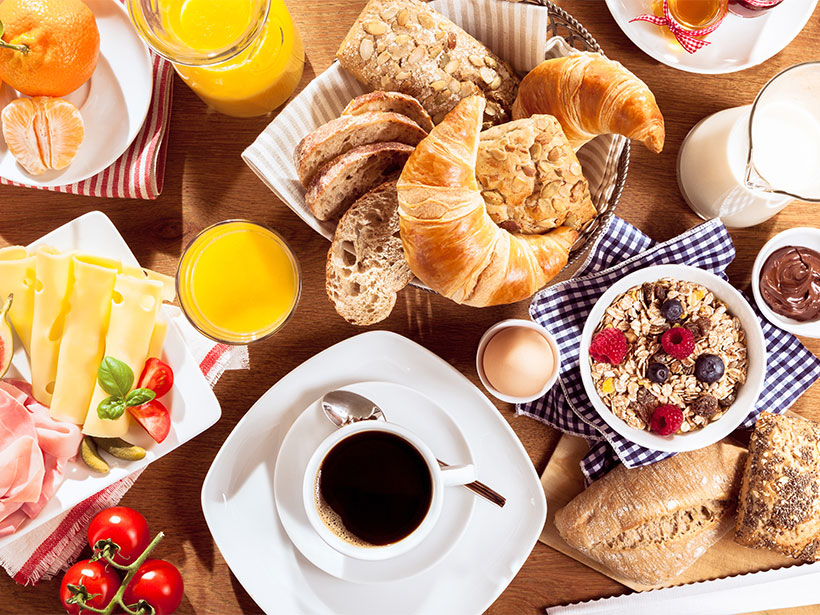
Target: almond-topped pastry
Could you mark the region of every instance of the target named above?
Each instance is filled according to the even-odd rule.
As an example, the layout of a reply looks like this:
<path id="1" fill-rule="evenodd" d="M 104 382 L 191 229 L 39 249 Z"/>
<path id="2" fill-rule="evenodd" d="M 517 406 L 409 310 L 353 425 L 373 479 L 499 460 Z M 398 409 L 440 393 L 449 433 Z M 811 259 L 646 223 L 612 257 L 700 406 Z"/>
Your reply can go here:
<path id="1" fill-rule="evenodd" d="M 749 454 L 741 488 L 735 541 L 745 546 L 773 550 L 803 561 L 820 561 L 820 424 L 800 417 L 761 413 L 750 441 Z"/>

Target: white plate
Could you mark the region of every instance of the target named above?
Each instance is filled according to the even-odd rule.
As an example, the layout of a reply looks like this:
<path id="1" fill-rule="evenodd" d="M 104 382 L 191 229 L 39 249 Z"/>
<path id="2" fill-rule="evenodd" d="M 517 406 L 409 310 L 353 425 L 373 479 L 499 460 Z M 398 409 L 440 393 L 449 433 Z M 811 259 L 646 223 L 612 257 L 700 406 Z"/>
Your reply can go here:
<path id="1" fill-rule="evenodd" d="M 274 498 L 279 516 L 288 535 L 300 552 L 319 568 L 332 575 L 355 583 L 373 583 L 399 580 L 423 572 L 449 553 L 465 531 L 473 512 L 476 496 L 461 486 L 446 488 L 442 513 L 432 531 L 422 544 L 403 556 L 381 561 L 364 561 L 346 557 L 328 545 L 311 526 L 304 509 L 302 491 L 302 479 L 310 457 L 322 441 L 338 428 L 328 420 L 318 399 L 302 413 L 288 432 L 277 456 L 274 479 Z M 474 460 L 464 436 L 447 412 L 427 397 L 405 386 L 383 382 L 367 382 L 344 387 L 369 399 L 381 408 L 388 421 L 407 428 L 420 437 L 438 457 L 453 465 L 472 464 Z M 476 467 L 480 479 L 482 468 Z"/>
<path id="2" fill-rule="evenodd" d="M 130 145 L 143 125 L 151 102 L 153 83 L 152 61 L 147 48 L 137 35 L 121 2 L 117 0 L 85 0 L 95 16 L 100 34 L 100 54 L 96 68 L 89 81 L 64 98 L 78 107 L 83 118 L 85 129 L 85 138 L 73 162 L 63 171 L 50 171 L 38 176 L 30 175 L 16 161 L 0 136 L 0 176 L 8 180 L 32 186 L 47 187 L 73 184 L 93 176 L 108 167 L 120 157 Z M 8 85 L 0 84 L 0 109 L 21 95 Z"/>
<path id="3" fill-rule="evenodd" d="M 762 267 L 768 257 L 777 249 L 788 246 L 806 247 L 820 252 L 820 229 L 811 227 L 797 227 L 781 232 L 769 240 L 761 249 L 753 265 L 752 280 L 752 289 L 757 306 L 769 322 L 782 329 L 799 336 L 814 338 L 820 338 L 820 320 L 812 322 L 802 322 L 782 316 L 772 311 L 760 295 L 759 280 Z"/>
<path id="4" fill-rule="evenodd" d="M 671 452 L 681 452 L 699 449 L 717 442 L 732 432 L 747 416 L 754 407 L 762 389 L 766 372 L 766 345 L 760 323 L 750 304 L 736 289 L 723 279 L 707 271 L 694 267 L 682 265 L 659 265 L 645 268 L 634 272 L 620 279 L 603 294 L 593 307 L 586 321 L 581 337 L 579 364 L 584 388 L 595 410 L 610 427 L 626 439 L 650 449 Z M 738 390 L 737 398 L 722 417 L 695 432 L 670 436 L 661 436 L 652 432 L 633 428 L 612 413 L 600 398 L 593 383 L 590 366 L 589 347 L 594 332 L 606 310 L 617 296 L 631 288 L 646 282 L 653 282 L 662 278 L 672 278 L 697 283 L 712 291 L 715 296 L 726 304 L 729 313 L 739 318 L 746 335 L 748 364 L 746 381 Z"/>
<path id="5" fill-rule="evenodd" d="M 545 523 L 546 502 L 531 460 L 511 428 L 485 396 L 449 364 L 410 340 L 389 332 L 373 331 L 345 340 L 310 359 L 277 382 L 244 416 L 218 453 L 203 483 L 202 508 L 215 542 L 235 575 L 259 606 L 268 613 L 398 614 L 403 613 L 481 613 L 497 598 L 525 562 Z M 287 431 L 302 411 L 328 391 L 355 383 L 374 380 L 402 384 L 421 393 L 446 410 L 469 443 L 482 480 L 508 498 L 504 509 L 477 498 L 474 512 L 461 539 L 447 555 L 425 572 L 403 580 L 368 585 L 352 583 L 327 574 L 307 560 L 290 541 L 279 518 L 274 501 L 274 476 L 277 455 Z"/>
<path id="6" fill-rule="evenodd" d="M 818 0 L 787 0 L 759 17 L 743 18 L 730 13 L 715 31 L 706 38 L 712 43 L 692 54 L 684 50 L 677 42 L 668 37 L 668 29 L 646 22 L 628 22 L 638 15 L 651 13 L 648 0 L 606 0 L 606 4 L 618 25 L 630 40 L 644 52 L 661 63 L 683 71 L 705 74 L 724 74 L 742 70 L 764 62 L 785 48 L 801 31 L 812 15 Z"/>
<path id="7" fill-rule="evenodd" d="M 0 539 L 0 549 L 8 545 L 92 495 L 149 464 L 193 438 L 213 425 L 221 415 L 219 403 L 175 326 L 171 321 L 163 350 L 163 358 L 174 370 L 174 385 L 170 399 L 162 399 L 170 409 L 172 417 L 171 431 L 165 441 L 158 445 L 135 421 L 125 439 L 146 448 L 146 457 L 138 461 L 124 461 L 105 455 L 111 469 L 105 476 L 92 472 L 78 459 L 69 464 L 66 471 L 66 479 L 39 515 L 25 524 L 14 534 Z M 110 219 L 101 212 L 94 210 L 60 227 L 31 244 L 29 248 L 41 245 L 51 245 L 62 251 L 78 250 L 119 260 L 126 264 L 138 266 L 138 262 Z M 18 343 L 7 378 L 22 377 L 30 381 L 29 361 Z"/>

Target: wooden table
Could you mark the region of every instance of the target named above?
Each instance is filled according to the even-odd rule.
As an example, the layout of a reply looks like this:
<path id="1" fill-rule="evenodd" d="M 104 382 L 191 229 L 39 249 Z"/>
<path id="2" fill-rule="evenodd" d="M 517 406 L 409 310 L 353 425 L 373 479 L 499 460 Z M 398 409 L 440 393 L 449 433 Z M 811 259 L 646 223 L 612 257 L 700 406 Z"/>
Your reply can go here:
<path id="1" fill-rule="evenodd" d="M 251 348 L 251 371 L 228 372 L 215 387 L 224 412 L 217 426 L 150 466 L 121 502 L 144 513 L 153 531 L 164 530 L 168 536 L 156 555 L 180 566 L 187 591 L 179 613 L 256 613 L 261 611 L 231 573 L 208 532 L 199 503 L 201 485 L 212 459 L 239 419 L 272 384 L 314 354 L 361 331 L 339 318 L 324 294 L 324 266 L 328 244 L 278 201 L 240 159 L 240 154 L 271 119 L 233 119 L 211 112 L 178 79 L 175 84 L 165 186 L 162 196 L 154 202 L 135 200 L 104 200 L 0 186 L 0 245 L 25 244 L 87 211 L 101 209 L 110 216 L 143 265 L 173 275 L 182 249 L 198 230 L 223 218 L 249 218 L 276 227 L 295 249 L 304 273 L 303 297 L 294 318 L 280 334 Z M 664 153 L 656 156 L 640 146 L 633 146 L 628 181 L 616 213 L 658 240 L 667 240 L 700 222 L 681 199 L 676 182 L 675 158 L 684 135 L 699 119 L 721 109 L 751 102 L 764 83 L 783 68 L 816 57 L 820 48 L 820 9 L 789 47 L 759 67 L 731 75 L 703 76 L 681 72 L 657 63 L 637 49 L 618 28 L 601 1 L 566 0 L 560 4 L 584 24 L 611 57 L 626 64 L 653 89 L 666 120 L 667 138 Z M 460 306 L 435 295 L 409 288 L 402 293 L 391 317 L 376 327 L 400 333 L 430 349 L 479 384 L 474 366 L 474 353 L 483 330 L 501 319 L 527 316 L 527 302 L 482 310 Z M 626 588 L 539 543 L 515 579 L 488 612 L 493 615 L 542 613 L 545 606 L 624 593 Z M 288 0 L 306 44 L 307 62 L 302 87 L 328 66 L 340 41 L 366 1 L 362 0 Z M 818 223 L 815 207 L 795 203 L 773 219 L 757 227 L 732 232 L 738 254 L 729 271 L 733 284 L 747 289 L 753 260 L 761 246 L 775 233 L 793 226 Z M 0 612 L 26 614 L 59 612 L 58 580 L 23 589 L 5 576 L 0 580 Z M 515 417 L 507 404 L 495 404 L 520 437 L 539 473 L 544 469 L 557 438 L 555 431 L 531 419 Z M 815 386 L 794 405 L 796 411 L 820 420 L 820 386 Z M 820 341 L 803 340 L 813 352 L 820 353 Z"/>

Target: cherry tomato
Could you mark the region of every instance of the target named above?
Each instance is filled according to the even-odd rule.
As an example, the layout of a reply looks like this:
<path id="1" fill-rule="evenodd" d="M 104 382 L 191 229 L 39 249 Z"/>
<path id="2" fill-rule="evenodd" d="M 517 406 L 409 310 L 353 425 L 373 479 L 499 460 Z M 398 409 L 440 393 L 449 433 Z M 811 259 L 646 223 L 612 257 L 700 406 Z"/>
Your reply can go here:
<path id="1" fill-rule="evenodd" d="M 89 606 L 100 609 L 105 608 L 119 589 L 121 580 L 112 567 L 101 561 L 84 560 L 75 564 L 67 571 L 62 579 L 60 593 L 61 601 L 67 613 L 74 615 L 81 613 L 81 607 L 76 604 L 69 604 L 68 599 L 73 595 L 68 588 L 68 584 L 85 587 L 89 595 L 94 594 L 100 594 L 86 601 Z M 83 609 L 82 614 L 91 614 L 89 610 Z"/>
<path id="2" fill-rule="evenodd" d="M 170 391 L 173 385 L 174 379 L 173 369 L 167 364 L 156 358 L 149 358 L 146 362 L 138 383 L 137 388 L 146 388 L 155 392 L 157 398 L 162 397 Z"/>
<path id="3" fill-rule="evenodd" d="M 139 512 L 127 507 L 118 506 L 106 509 L 97 514 L 92 521 L 88 529 L 88 538 L 90 546 L 94 546 L 97 541 L 105 539 L 110 539 L 117 544 L 120 548 L 114 559 L 117 564 L 127 565 L 133 562 L 144 552 L 150 541 L 149 529 L 146 519 Z"/>
<path id="4" fill-rule="evenodd" d="M 131 605 L 142 599 L 152 605 L 156 611 L 157 615 L 170 615 L 180 606 L 184 592 L 184 586 L 182 576 L 176 567 L 167 561 L 155 559 L 150 559 L 142 564 L 124 592 L 123 601 L 126 605 Z"/>
<path id="5" fill-rule="evenodd" d="M 128 407 L 128 410 L 131 414 L 157 443 L 163 442 L 170 432 L 171 426 L 170 414 L 167 408 L 157 400 L 155 399 L 142 405 Z"/>

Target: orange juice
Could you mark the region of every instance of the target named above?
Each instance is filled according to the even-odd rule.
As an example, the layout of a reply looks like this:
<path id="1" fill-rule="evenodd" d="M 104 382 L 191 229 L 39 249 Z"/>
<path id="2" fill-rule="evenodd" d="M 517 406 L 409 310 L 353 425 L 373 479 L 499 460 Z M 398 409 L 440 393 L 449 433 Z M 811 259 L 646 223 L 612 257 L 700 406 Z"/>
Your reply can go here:
<path id="1" fill-rule="evenodd" d="M 195 327 L 208 336 L 224 343 L 241 344 L 257 340 L 272 334 L 282 326 L 295 309 L 300 291 L 300 277 L 298 265 L 292 252 L 280 236 L 268 228 L 246 221 L 237 220 L 223 222 L 205 229 L 191 242 L 181 259 L 177 275 L 178 294 L 183 311 Z"/>

